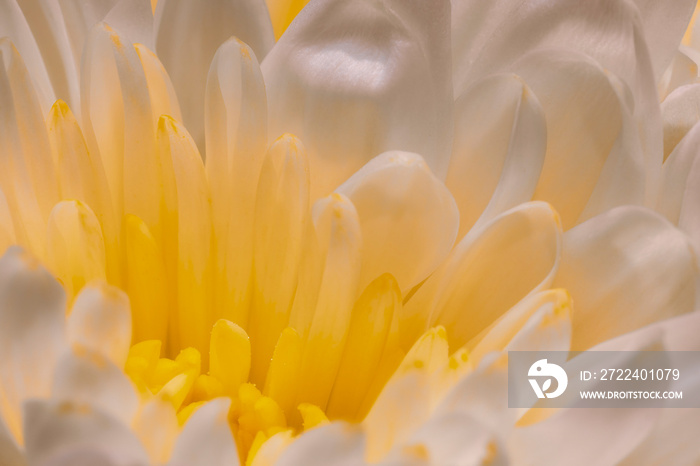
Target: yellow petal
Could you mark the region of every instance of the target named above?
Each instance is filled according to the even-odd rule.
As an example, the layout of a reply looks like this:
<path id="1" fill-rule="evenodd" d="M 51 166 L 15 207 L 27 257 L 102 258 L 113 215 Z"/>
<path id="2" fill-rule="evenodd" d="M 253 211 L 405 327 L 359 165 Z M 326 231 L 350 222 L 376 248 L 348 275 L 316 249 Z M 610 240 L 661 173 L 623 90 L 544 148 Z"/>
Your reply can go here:
<path id="1" fill-rule="evenodd" d="M 280 334 L 288 325 L 291 306 L 297 286 L 297 274 L 302 252 L 302 237 L 308 214 L 308 169 L 303 147 L 298 139 L 286 134 L 271 146 L 263 166 L 256 202 L 254 250 L 254 279 L 252 295 L 253 312 L 251 312 L 247 328 L 251 338 L 253 358 L 251 376 L 251 381 L 263 387 L 270 359 Z"/>
<path id="2" fill-rule="evenodd" d="M 101 225 L 104 237 L 108 276 L 111 282 L 119 283 L 118 232 L 112 203 L 103 166 L 100 157 L 89 153 L 79 125 L 71 110 L 64 101 L 58 100 L 52 106 L 47 120 L 48 132 L 57 166 L 59 184 L 62 198 L 78 200 L 90 206 Z"/>
<path id="3" fill-rule="evenodd" d="M 275 40 L 278 40 L 296 16 L 302 10 L 309 0 L 266 0 L 267 7 L 269 11 L 275 36 Z"/>
<path id="4" fill-rule="evenodd" d="M 50 268 L 64 285 L 70 303 L 85 284 L 96 279 L 106 280 L 106 264 L 105 245 L 101 226 L 91 209 L 80 201 L 62 201 L 55 206 L 49 219 L 47 238 L 47 262 Z"/>
<path id="5" fill-rule="evenodd" d="M 267 103 L 262 75 L 254 53 L 246 44 L 234 38 L 222 44 L 217 51 L 211 64 L 206 87 L 206 172 L 211 187 L 216 261 L 216 301 L 217 317 L 224 318 L 245 326 L 248 318 L 250 273 L 252 257 L 252 232 L 257 182 L 267 145 Z"/>
<path id="6" fill-rule="evenodd" d="M 124 285 L 130 298 L 133 318 L 133 338 L 135 342 L 150 340 L 166 341 L 169 317 L 168 310 L 168 293 L 166 272 L 161 249 L 142 220 L 132 215 L 127 215 L 123 221 L 124 228 L 125 256 L 124 272 L 125 276 Z"/>
<path id="7" fill-rule="evenodd" d="M 173 86 L 167 73 L 156 55 L 144 45 L 140 44 L 134 44 L 135 50 L 139 58 L 144 71 L 151 103 L 153 121 L 157 121 L 160 116 L 164 114 L 172 117 L 178 121 L 182 121 L 182 117 L 178 101 Z"/>
<path id="8" fill-rule="evenodd" d="M 341 360 L 351 315 L 352 306 L 357 294 L 360 266 L 361 234 L 356 210 L 347 198 L 339 194 L 334 194 L 317 202 L 314 207 L 315 227 L 321 252 L 322 262 L 317 263 L 317 273 L 322 272 L 314 306 L 306 309 L 301 308 L 302 304 L 295 301 L 290 322 L 298 331 L 305 342 L 300 373 L 296 376 L 300 379 L 299 402 L 310 402 L 325 409 Z"/>
<path id="9" fill-rule="evenodd" d="M 326 412 L 334 419 L 343 419 L 355 422 L 363 400 L 372 381 L 376 375 L 387 340 L 395 311 L 400 307 L 401 295 L 395 279 L 387 274 L 378 278 L 367 287 L 354 305 L 343 356 Z"/>
<path id="10" fill-rule="evenodd" d="M 290 420 L 299 420 L 293 417 L 296 406 L 296 398 L 300 381 L 298 375 L 301 366 L 302 348 L 302 342 L 297 332 L 292 328 L 286 328 L 280 335 L 273 354 L 265 383 L 264 394 L 274 399 L 284 411 Z"/>
<path id="11" fill-rule="evenodd" d="M 185 129 L 171 118 L 163 115 L 158 123 L 158 137 L 163 153 L 171 155 L 176 182 L 178 215 L 177 308 L 175 330 L 171 335 L 174 345 L 181 347 L 190 346 L 197 348 L 203 354 L 207 355 L 209 335 L 213 321 L 213 312 L 211 308 L 212 270 L 212 260 L 211 251 L 212 233 L 210 195 L 202 161 L 196 146 Z"/>
<path id="12" fill-rule="evenodd" d="M 240 385 L 248 380 L 251 361 L 251 345 L 248 336 L 244 330 L 234 323 L 221 319 L 215 324 L 211 333 L 210 354 L 210 374 L 221 382 L 225 393 L 231 396 L 235 395 Z"/>

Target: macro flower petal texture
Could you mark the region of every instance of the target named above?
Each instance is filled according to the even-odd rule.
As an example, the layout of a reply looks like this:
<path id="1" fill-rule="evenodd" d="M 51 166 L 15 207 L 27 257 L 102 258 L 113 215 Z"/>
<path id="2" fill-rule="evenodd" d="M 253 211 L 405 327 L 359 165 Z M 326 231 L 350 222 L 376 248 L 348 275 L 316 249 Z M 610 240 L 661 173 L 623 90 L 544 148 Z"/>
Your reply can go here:
<path id="1" fill-rule="evenodd" d="M 508 350 L 700 350 L 700 161 L 700 28 L 694 0 L 609 0 L 266 0 L 0 0 L 0 466 L 461 465 L 595 465 L 699 464 L 700 417 L 695 409 L 508 409 Z M 700 390 L 698 376 L 685 388 Z"/>

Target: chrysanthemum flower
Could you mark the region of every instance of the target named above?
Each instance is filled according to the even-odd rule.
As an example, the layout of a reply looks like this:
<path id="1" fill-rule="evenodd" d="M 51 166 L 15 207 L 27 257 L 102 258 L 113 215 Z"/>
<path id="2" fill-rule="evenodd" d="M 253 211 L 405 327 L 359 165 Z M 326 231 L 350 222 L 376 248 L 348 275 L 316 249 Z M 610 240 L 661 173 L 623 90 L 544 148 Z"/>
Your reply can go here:
<path id="1" fill-rule="evenodd" d="M 267 0 L 158 0 L 7 0 L 0 2 L 0 210 L 0 328 L 0 465 L 140 465 L 517 464 L 691 464 L 700 460 L 696 439 L 700 421 L 695 410 L 507 409 L 508 350 L 700 349 L 697 252 L 700 247 L 698 73 L 700 34 L 695 31 L 691 0 L 548 0 L 434 0 Z"/>

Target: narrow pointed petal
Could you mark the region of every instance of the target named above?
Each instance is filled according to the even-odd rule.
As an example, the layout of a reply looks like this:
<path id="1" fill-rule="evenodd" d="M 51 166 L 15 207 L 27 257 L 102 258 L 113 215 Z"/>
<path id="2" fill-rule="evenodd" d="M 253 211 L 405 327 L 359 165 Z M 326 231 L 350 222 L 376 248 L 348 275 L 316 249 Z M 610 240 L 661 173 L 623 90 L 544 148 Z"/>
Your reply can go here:
<path id="1" fill-rule="evenodd" d="M 163 114 L 171 116 L 178 121 L 182 121 L 182 117 L 180 108 L 174 88 L 170 79 L 162 64 L 154 53 L 143 44 L 135 44 L 134 47 L 138 55 L 144 70 L 147 82 L 152 109 L 152 115 L 155 122 Z"/>
<path id="2" fill-rule="evenodd" d="M 226 417 L 231 400 L 220 398 L 208 403 L 197 410 L 186 423 L 182 432 L 176 441 L 169 466 L 236 466 L 240 463 L 235 443 Z"/>
<path id="3" fill-rule="evenodd" d="M 646 325 L 662 318 L 690 312 L 695 306 L 695 282 L 697 273 L 696 258 L 685 235 L 660 216 L 649 210 L 630 206 L 617 208 L 596 217 L 571 230 L 565 235 L 560 268 L 552 286 L 565 288 L 570 292 L 576 307 L 574 312 L 572 350 L 585 350 L 602 341 Z"/>
<path id="4" fill-rule="evenodd" d="M 179 99 L 184 117 L 184 122 L 200 149 L 204 150 L 205 91 L 210 65 L 217 49 L 233 35 L 249 45 L 259 59 L 263 59 L 275 42 L 268 13 L 263 1 L 241 0 L 215 0 L 202 3 L 184 2 L 180 0 L 160 0 L 156 8 L 155 21 L 156 53 L 163 63 L 171 78 Z"/>
<path id="5" fill-rule="evenodd" d="M 345 419 L 351 421 L 358 421 L 362 402 L 377 371 L 389 335 L 395 312 L 400 307 L 401 295 L 395 280 L 391 275 L 386 274 L 379 277 L 368 286 L 356 302 L 353 309 L 343 356 L 326 412 L 332 419 Z"/>
<path id="6" fill-rule="evenodd" d="M 79 125 L 71 110 L 64 101 L 59 100 L 54 103 L 47 119 L 49 137 L 56 164 L 61 198 L 80 201 L 91 208 L 102 227 L 109 278 L 113 281 L 117 281 L 118 243 L 118 232 L 114 215 L 114 209 L 110 195 L 102 162 L 98 155 L 89 153 L 86 143 Z"/>
<path id="7" fill-rule="evenodd" d="M 402 346 L 410 345 L 413 339 L 429 326 L 440 325 L 446 327 L 451 348 L 459 348 L 490 325 L 527 294 L 549 288 L 558 267 L 561 247 L 561 226 L 556 212 L 547 203 L 533 202 L 519 206 L 504 213 L 462 240 L 445 262 L 407 302 L 400 322 L 402 331 Z"/>
<path id="8" fill-rule="evenodd" d="M 0 9 L 3 13 L 0 17 L 0 38 L 9 38 L 16 46 L 22 56 L 33 79 L 36 84 L 39 101 L 46 109 L 56 99 L 47 68 L 29 24 L 17 0 L 3 0 L 0 4 Z"/>
<path id="9" fill-rule="evenodd" d="M 297 374 L 301 366 L 303 342 L 294 328 L 289 327 L 282 331 L 275 347 L 271 360 L 264 387 L 264 395 L 274 399 L 289 419 L 297 408 L 296 398 L 300 381 Z"/>
<path id="10" fill-rule="evenodd" d="M 168 280 L 161 247 L 156 242 L 144 222 L 134 215 L 128 215 L 124 221 L 125 258 L 124 271 L 126 278 L 124 285 L 125 290 L 129 296 L 132 311 L 133 333 L 133 341 L 137 343 L 148 340 L 166 341 L 169 320 L 168 317 Z"/>
<path id="11" fill-rule="evenodd" d="M 327 195 L 372 158 L 386 150 L 403 150 L 421 154 L 438 178 L 445 179 L 451 143 L 452 121 L 452 100 L 449 31 L 450 3 L 445 0 L 433 2 L 384 0 L 380 2 L 359 2 L 350 4 L 340 0 L 324 0 L 312 3 L 300 13 L 265 60 L 262 67 L 270 104 L 270 137 L 289 132 L 299 137 L 308 148 L 310 159 L 312 200 Z"/>
<path id="12" fill-rule="evenodd" d="M 306 291 L 311 298 L 310 302 L 305 302 L 306 297 L 295 301 L 290 320 L 291 326 L 295 328 L 305 342 L 300 373 L 296 375 L 300 381 L 298 402 L 309 402 L 325 409 L 339 366 L 351 316 L 352 304 L 357 296 L 360 267 L 360 255 L 362 240 L 357 213 L 352 203 L 344 196 L 336 193 L 316 202 L 312 210 L 320 255 L 309 260 L 320 260 L 314 264 L 315 271 L 320 277 L 301 277 L 300 280 L 308 280 L 319 285 L 315 290 Z"/>
<path id="13" fill-rule="evenodd" d="M 49 218 L 47 236 L 47 265 L 63 285 L 70 303 L 87 283 L 93 280 L 106 280 L 106 258 L 104 237 L 100 223 L 91 209 L 79 201 L 62 201 L 54 207 Z"/>
<path id="14" fill-rule="evenodd" d="M 0 46 L 0 91 L 0 181 L 14 220 L 20 245 L 28 246 L 41 257 L 44 251 L 44 234 L 49 213 L 58 199 L 58 189 L 54 165 L 42 110 L 31 79 L 17 50 L 7 38 L 1 38 Z"/>
<path id="15" fill-rule="evenodd" d="M 447 186 L 455 197 L 459 210 L 459 238 L 463 238 L 480 217 L 484 222 L 490 220 L 497 215 L 521 203 L 532 199 L 544 160 L 547 138 L 547 130 L 543 111 L 537 98 L 516 75 L 497 75 L 480 81 L 460 96 L 455 103 L 455 136 L 447 179 Z"/>
<path id="16" fill-rule="evenodd" d="M 256 57 L 251 48 L 239 40 L 232 38 L 223 43 L 214 56 L 207 78 L 205 101 L 206 141 L 206 173 L 211 188 L 214 235 L 216 282 L 215 308 L 218 316 L 244 326 L 247 322 L 250 299 L 250 285 L 253 254 L 253 230 L 257 184 L 267 145 L 267 105 L 264 82 Z"/>
<path id="17" fill-rule="evenodd" d="M 253 259 L 254 279 L 252 294 L 252 306 L 255 311 L 251 312 L 247 328 L 251 338 L 253 357 L 251 380 L 263 387 L 270 359 L 280 334 L 288 325 L 290 312 L 298 281 L 298 269 L 301 261 L 303 241 L 302 237 L 308 220 L 309 200 L 308 166 L 303 147 L 296 138 L 286 135 L 279 139 L 269 150 L 264 162 L 256 198 L 254 249 Z"/>
<path id="18" fill-rule="evenodd" d="M 118 220 L 125 213 L 137 215 L 147 224 L 157 238 L 161 239 L 162 198 L 164 194 L 164 181 L 155 139 L 155 126 L 147 79 L 139 56 L 130 42 L 102 22 L 95 26 L 90 33 L 85 49 L 81 75 L 81 96 L 83 127 L 89 150 L 92 154 L 100 154 Z"/>
<path id="19" fill-rule="evenodd" d="M 68 339 L 72 346 L 97 353 L 110 360 L 119 368 L 123 368 L 128 354 L 131 341 L 131 316 L 128 296 L 117 288 L 100 281 L 91 284 L 84 288 L 75 301 L 67 321 L 67 333 Z"/>
<path id="20" fill-rule="evenodd" d="M 33 464 L 55 464 L 63 466 L 74 464 L 75 458 L 90 458 L 89 464 L 104 464 L 118 466 L 144 466 L 148 464 L 148 458 L 141 444 L 130 429 L 115 418 L 100 410 L 68 402 L 32 400 L 24 406 L 26 448 L 28 463 Z"/>
<path id="21" fill-rule="evenodd" d="M 211 245 L 212 239 L 211 200 L 203 164 L 196 146 L 186 130 L 171 118 L 164 116 L 159 120 L 158 131 L 158 138 L 164 153 L 170 153 L 176 183 L 178 215 L 177 308 L 177 327 L 175 347 L 193 346 L 206 355 L 213 319 L 211 307 L 212 267 Z"/>
<path id="22" fill-rule="evenodd" d="M 40 397 L 47 398 L 50 394 L 50 385 L 55 363 L 65 348 L 65 295 L 61 286 L 36 260 L 28 256 L 18 248 L 10 248 L 0 260 L 0 352 L 5 358 L 0 368 L 0 412 L 9 430 L 18 441 L 22 438 L 21 404 L 26 398 Z"/>
<path id="23" fill-rule="evenodd" d="M 150 0 L 118 0 L 102 20 L 106 23 L 118 30 L 133 43 L 137 43 L 142 44 L 150 49 L 154 49 L 154 18 L 150 2 Z"/>

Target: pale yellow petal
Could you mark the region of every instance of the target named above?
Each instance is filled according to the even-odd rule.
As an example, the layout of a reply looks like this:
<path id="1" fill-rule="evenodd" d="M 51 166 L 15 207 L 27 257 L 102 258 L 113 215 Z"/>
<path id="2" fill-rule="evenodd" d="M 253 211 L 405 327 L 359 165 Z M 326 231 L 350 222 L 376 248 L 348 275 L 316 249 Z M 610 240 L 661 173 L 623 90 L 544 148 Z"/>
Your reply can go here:
<path id="1" fill-rule="evenodd" d="M 192 346 L 200 350 L 201 354 L 207 355 L 209 335 L 213 321 L 213 312 L 211 308 L 212 270 L 211 246 L 212 242 L 211 205 L 209 190 L 203 164 L 196 146 L 186 130 L 171 118 L 164 115 L 159 121 L 158 130 L 158 137 L 162 150 L 171 154 L 176 183 L 178 215 L 177 305 L 175 332 L 170 334 L 176 347 Z"/>
<path id="2" fill-rule="evenodd" d="M 105 280 L 107 276 L 106 271 L 106 259 L 104 238 L 101 226 L 95 215 L 88 206 L 79 201 L 62 201 L 55 206 L 49 218 L 47 236 L 47 265 L 63 285 L 70 303 L 85 285 L 95 279 Z"/>
<path id="3" fill-rule="evenodd" d="M 303 147 L 295 137 L 286 134 L 270 147 L 264 163 L 256 199 L 252 298 L 253 313 L 251 311 L 247 328 L 251 338 L 253 357 L 251 381 L 262 386 L 277 339 L 289 321 L 289 314 L 297 286 L 298 270 L 301 259 L 303 242 L 302 237 L 308 217 L 309 203 L 308 199 L 309 193 L 308 168 Z"/>
<path id="4" fill-rule="evenodd" d="M 302 301 L 294 303 L 290 323 L 299 333 L 304 342 L 301 369 L 296 376 L 300 379 L 298 402 L 310 402 L 325 409 L 340 363 L 351 317 L 352 304 L 357 296 L 360 267 L 361 234 L 357 213 L 351 202 L 339 193 L 317 201 L 314 207 L 314 222 L 321 254 L 316 265 L 316 273 L 321 273 L 313 307 L 305 307 Z"/>
<path id="5" fill-rule="evenodd" d="M 485 329 L 526 295 L 549 287 L 558 267 L 561 245 L 561 227 L 558 216 L 551 206 L 540 201 L 520 205 L 500 215 L 479 230 L 467 235 L 454 250 L 443 266 L 435 272 L 407 302 L 400 323 L 402 346 L 406 349 L 429 325 L 441 325 L 446 328 L 451 348 L 458 348 Z"/>
<path id="6" fill-rule="evenodd" d="M 343 356 L 326 412 L 334 419 L 344 419 L 357 422 L 362 402 L 377 371 L 389 334 L 395 311 L 400 307 L 401 295 L 395 280 L 391 275 L 386 274 L 379 277 L 368 286 L 356 302 L 353 309 Z"/>
<path id="7" fill-rule="evenodd" d="M 267 146 L 267 105 L 264 82 L 256 57 L 251 48 L 233 37 L 221 45 L 214 56 L 207 78 L 205 100 L 206 138 L 206 174 L 211 187 L 216 263 L 216 292 L 214 305 L 218 316 L 246 326 L 250 299 L 250 288 L 255 202 L 258 179 Z"/>
<path id="8" fill-rule="evenodd" d="M 156 242 L 146 225 L 137 216 L 127 215 L 123 221 L 124 237 L 124 271 L 125 277 L 124 284 L 125 290 L 129 296 L 131 304 L 133 327 L 133 342 L 140 342 L 152 339 L 162 341 L 166 340 L 169 321 L 168 302 L 168 283 L 162 249 Z"/>

